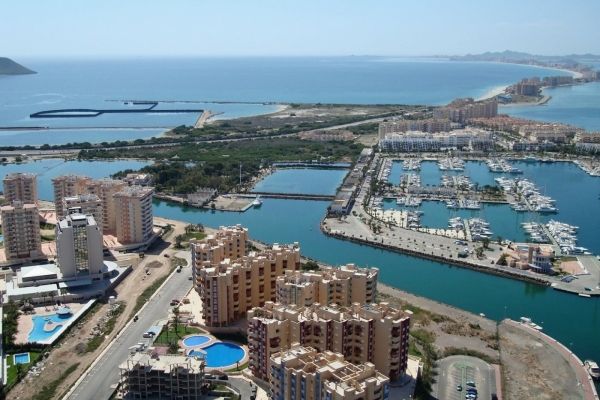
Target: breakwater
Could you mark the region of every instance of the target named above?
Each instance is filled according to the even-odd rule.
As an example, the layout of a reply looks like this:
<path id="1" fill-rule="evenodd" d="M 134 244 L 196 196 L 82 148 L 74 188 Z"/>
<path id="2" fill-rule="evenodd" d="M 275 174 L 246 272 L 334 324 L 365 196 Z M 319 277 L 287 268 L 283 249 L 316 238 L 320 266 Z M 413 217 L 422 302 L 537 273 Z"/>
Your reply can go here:
<path id="1" fill-rule="evenodd" d="M 41 111 L 30 114 L 30 118 L 90 118 L 97 117 L 104 114 L 131 113 L 203 113 L 204 109 L 163 109 L 157 110 L 158 102 L 132 102 L 133 105 L 147 105 L 147 107 L 141 108 L 106 109 L 73 108 L 71 109 L 57 109 Z"/>

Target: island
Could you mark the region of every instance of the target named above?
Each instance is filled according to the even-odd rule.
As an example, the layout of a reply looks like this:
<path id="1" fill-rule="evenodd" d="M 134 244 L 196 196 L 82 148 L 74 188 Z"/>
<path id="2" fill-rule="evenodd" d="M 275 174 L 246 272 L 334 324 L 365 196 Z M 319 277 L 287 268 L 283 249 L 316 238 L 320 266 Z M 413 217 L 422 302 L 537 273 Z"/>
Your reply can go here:
<path id="1" fill-rule="evenodd" d="M 25 67 L 9 58 L 4 57 L 0 57 L 0 75 L 18 75 L 35 74 L 36 72 Z"/>

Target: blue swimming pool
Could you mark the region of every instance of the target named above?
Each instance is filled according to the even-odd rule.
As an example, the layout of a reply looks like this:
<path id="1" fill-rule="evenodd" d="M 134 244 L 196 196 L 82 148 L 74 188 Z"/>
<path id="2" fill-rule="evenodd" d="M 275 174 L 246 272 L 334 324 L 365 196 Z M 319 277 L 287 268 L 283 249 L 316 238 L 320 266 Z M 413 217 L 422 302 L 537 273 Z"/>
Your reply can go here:
<path id="1" fill-rule="evenodd" d="M 194 347 L 202 345 L 206 343 L 212 339 L 209 336 L 205 335 L 193 335 L 183 339 L 183 342 L 184 346 L 189 347 Z"/>
<path id="2" fill-rule="evenodd" d="M 29 353 L 21 353 L 17 354 L 14 354 L 13 357 L 13 364 L 28 364 L 30 361 L 30 357 Z"/>
<path id="3" fill-rule="evenodd" d="M 191 355 L 201 355 L 205 352 L 206 366 L 211 368 L 215 368 L 229 366 L 235 366 L 236 363 L 244 358 L 245 354 L 245 350 L 236 344 L 230 343 L 217 342 L 199 351 L 194 350 L 189 353 Z"/>
<path id="4" fill-rule="evenodd" d="M 33 327 L 28 337 L 29 342 L 37 342 L 46 340 L 63 327 L 65 323 L 69 321 L 73 317 L 72 315 L 64 316 L 59 316 L 55 314 L 49 314 L 51 315 L 37 316 L 32 316 L 33 323 Z M 46 331 L 44 327 L 49 320 L 55 324 L 50 330 Z"/>

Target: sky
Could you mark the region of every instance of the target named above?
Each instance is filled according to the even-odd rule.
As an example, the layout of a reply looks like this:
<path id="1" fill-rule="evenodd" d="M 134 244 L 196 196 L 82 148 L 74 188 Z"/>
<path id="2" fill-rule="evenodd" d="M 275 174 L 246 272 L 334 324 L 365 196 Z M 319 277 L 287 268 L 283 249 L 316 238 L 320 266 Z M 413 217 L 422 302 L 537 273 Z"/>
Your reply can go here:
<path id="1" fill-rule="evenodd" d="M 0 7 L 0 56 L 17 57 L 83 57 L 178 56 L 249 56 L 364 55 L 401 56 L 454 55 L 492 51 L 512 50 L 551 55 L 578 53 L 600 53 L 599 0 L 408 0 L 210 0 L 17 0 L 2 0 Z"/>

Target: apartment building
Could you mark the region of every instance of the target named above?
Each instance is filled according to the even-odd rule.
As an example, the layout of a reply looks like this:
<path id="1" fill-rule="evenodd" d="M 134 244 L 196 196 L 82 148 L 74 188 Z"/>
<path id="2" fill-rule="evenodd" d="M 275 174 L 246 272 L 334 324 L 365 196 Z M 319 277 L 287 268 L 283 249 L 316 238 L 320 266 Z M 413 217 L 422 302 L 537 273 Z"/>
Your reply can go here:
<path id="1" fill-rule="evenodd" d="M 366 305 L 354 304 L 349 307 L 327 306 L 316 304 L 309 307 L 287 306 L 267 301 L 264 307 L 254 308 L 248 312 L 248 344 L 250 352 L 249 368 L 259 379 L 268 380 L 269 365 L 272 355 L 297 343 L 315 348 L 319 352 L 332 351 L 343 355 L 346 361 L 356 364 L 372 362 L 378 371 L 394 380 L 403 376 L 407 367 L 408 357 L 408 343 L 411 312 L 398 310 L 385 303 Z"/>
<path id="2" fill-rule="evenodd" d="M 398 152 L 412 152 L 439 151 L 452 148 L 459 149 L 463 149 L 468 148 L 478 150 L 490 150 L 494 145 L 491 133 L 486 131 L 474 128 L 468 128 L 466 129 L 456 130 L 449 133 L 437 133 L 415 132 L 395 133 L 389 134 L 384 138 L 379 140 L 379 147 L 381 151 Z"/>
<path id="3" fill-rule="evenodd" d="M 56 229 L 57 263 L 63 278 L 70 278 L 86 276 L 99 276 L 103 271 L 103 242 L 102 233 L 92 214 L 83 214 L 76 209 L 70 209 L 74 212 L 59 220 Z"/>
<path id="4" fill-rule="evenodd" d="M 288 305 L 309 306 L 315 303 L 326 304 L 337 304 L 341 306 L 349 306 L 354 303 L 366 304 L 375 302 L 377 279 L 379 270 L 375 268 L 359 268 L 352 264 L 348 264 L 340 267 L 328 267 L 316 272 L 286 271 L 284 275 L 277 278 L 276 283 L 276 303 Z"/>
<path id="5" fill-rule="evenodd" d="M 567 143 L 572 138 L 582 131 L 581 129 L 568 125 L 557 123 L 533 123 L 521 126 L 519 129 L 519 134 L 533 142 L 540 143 L 544 142 L 561 143 Z"/>
<path id="6" fill-rule="evenodd" d="M 389 398 L 389 379 L 375 369 L 374 365 L 370 363 L 352 364 L 345 361 L 342 355 L 330 351 L 319 352 L 309 347 L 295 346 L 293 348 L 283 351 L 272 356 L 271 360 L 270 381 L 270 398 L 276 400 L 383 400 Z"/>
<path id="7" fill-rule="evenodd" d="M 208 236 L 202 240 L 198 241 L 192 241 L 190 244 L 194 269 L 218 264 L 227 259 L 237 260 L 246 254 L 246 250 L 248 237 L 248 231 L 240 225 L 227 227 L 221 226 L 217 232 Z"/>
<path id="8" fill-rule="evenodd" d="M 412 120 L 393 120 L 380 123 L 378 129 L 379 138 L 383 140 L 387 135 L 395 133 L 401 133 L 411 131 L 418 131 L 431 133 L 442 132 L 446 132 L 452 130 L 451 121 L 448 119 L 432 119 Z"/>
<path id="9" fill-rule="evenodd" d="M 64 217 L 66 214 L 66 210 L 64 209 L 63 198 L 70 197 L 89 193 L 88 186 L 92 180 L 88 177 L 76 175 L 64 175 L 52 179 L 54 194 L 54 201 L 57 219 Z"/>
<path id="10" fill-rule="evenodd" d="M 434 119 L 448 119 L 453 122 L 464 123 L 473 118 L 488 118 L 497 116 L 498 112 L 498 104 L 495 99 L 482 101 L 476 101 L 470 97 L 465 99 L 457 99 L 444 107 L 436 108 L 433 113 Z"/>
<path id="11" fill-rule="evenodd" d="M 41 242 L 38 207 L 34 204 L 24 204 L 18 201 L 14 201 L 11 205 L 7 205 L 0 208 L 0 212 L 2 221 L 2 230 L 5 256 L 7 261 L 14 261 L 39 258 L 44 257 L 41 248 Z"/>
<path id="12" fill-rule="evenodd" d="M 153 188 L 149 187 L 135 186 L 125 187 L 113 195 L 114 201 L 116 221 L 116 230 L 117 240 L 124 245 L 147 243 L 153 237 L 153 215 L 152 204 Z"/>
<path id="13" fill-rule="evenodd" d="M 10 204 L 14 201 L 18 201 L 24 204 L 36 204 L 38 200 L 38 196 L 36 175 L 31 173 L 12 173 L 6 175 L 3 180 L 3 193 L 6 201 Z"/>
<path id="14" fill-rule="evenodd" d="M 101 222 L 103 219 L 103 206 L 99 197 L 94 194 L 78 194 L 80 195 L 71 196 L 63 198 L 63 203 L 62 207 L 66 216 L 72 213 L 78 213 L 86 215 L 92 215 L 95 221 L 100 221 L 99 229 L 102 233 L 102 227 Z"/>
<path id="15" fill-rule="evenodd" d="M 195 287 L 202 300 L 202 312 L 205 325 L 214 327 L 225 326 L 246 316 L 247 311 L 255 307 L 264 305 L 268 301 L 275 301 L 276 279 L 287 270 L 297 270 L 300 266 L 300 253 L 298 243 L 291 245 L 282 245 L 276 244 L 264 251 L 254 252 L 235 260 L 227 259 L 215 265 L 198 267 L 194 267 Z"/>
<path id="16" fill-rule="evenodd" d="M 100 219 L 96 218 L 96 222 L 102 229 L 103 233 L 115 235 L 117 223 L 115 202 L 114 195 L 124 189 L 127 185 L 126 183 L 120 180 L 110 179 L 103 179 L 95 180 L 89 183 L 88 188 L 89 193 L 95 195 L 100 199 L 102 207 L 102 218 Z"/>
<path id="17" fill-rule="evenodd" d="M 202 389 L 204 378 L 205 361 L 199 358 L 174 355 L 153 356 L 149 354 L 137 352 L 130 356 L 127 361 L 119 365 L 120 379 L 119 391 L 123 399 L 203 399 Z"/>

